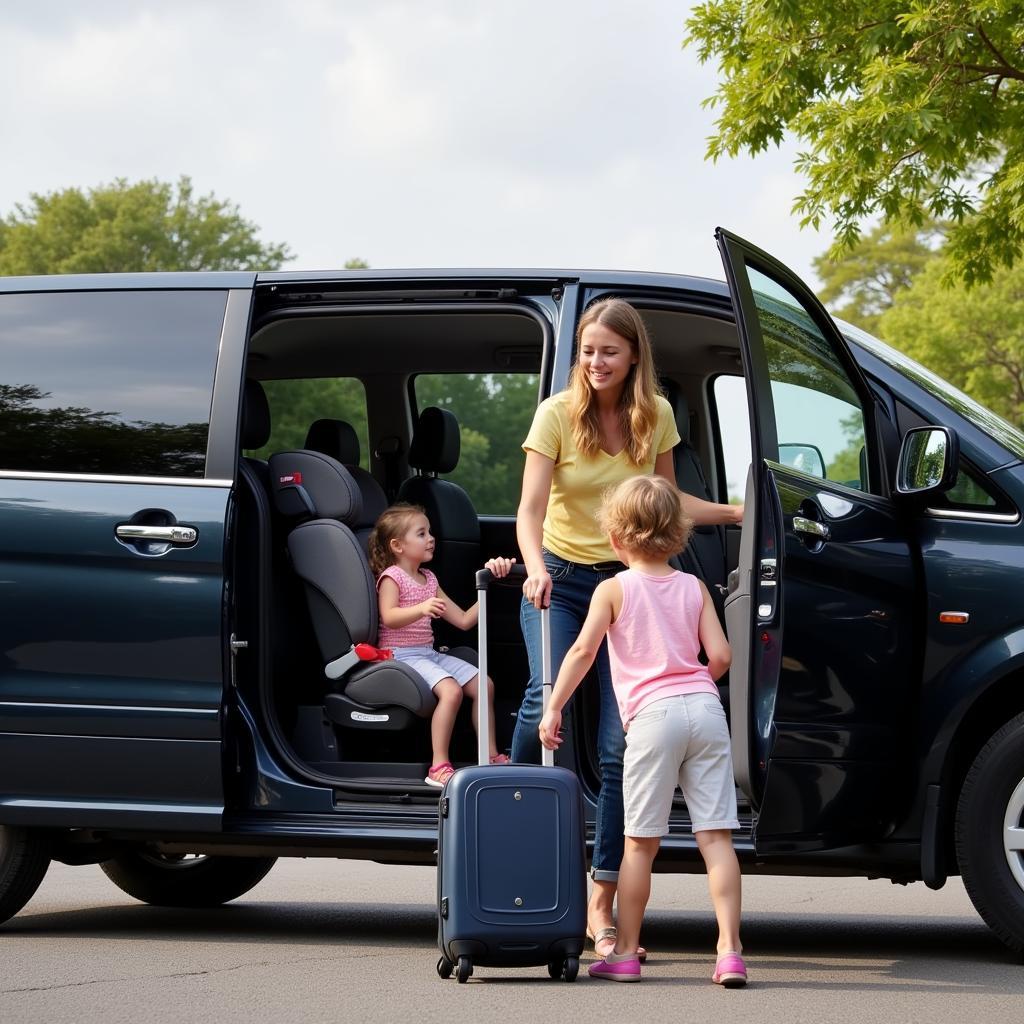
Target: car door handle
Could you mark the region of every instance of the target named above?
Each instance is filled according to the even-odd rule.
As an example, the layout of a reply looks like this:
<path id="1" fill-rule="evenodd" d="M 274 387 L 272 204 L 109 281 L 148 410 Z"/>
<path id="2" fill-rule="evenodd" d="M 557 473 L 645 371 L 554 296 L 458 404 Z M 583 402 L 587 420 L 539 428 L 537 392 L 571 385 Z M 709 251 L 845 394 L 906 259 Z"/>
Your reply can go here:
<path id="1" fill-rule="evenodd" d="M 116 535 L 119 539 L 127 541 L 142 540 L 149 540 L 172 544 L 194 544 L 198 538 L 198 532 L 194 527 L 177 525 L 165 526 L 123 524 L 116 527 Z"/>
<path id="2" fill-rule="evenodd" d="M 828 526 L 818 521 L 801 516 L 794 516 L 793 521 L 793 528 L 795 532 L 812 536 L 822 541 L 826 541 L 830 539 L 830 531 Z"/>

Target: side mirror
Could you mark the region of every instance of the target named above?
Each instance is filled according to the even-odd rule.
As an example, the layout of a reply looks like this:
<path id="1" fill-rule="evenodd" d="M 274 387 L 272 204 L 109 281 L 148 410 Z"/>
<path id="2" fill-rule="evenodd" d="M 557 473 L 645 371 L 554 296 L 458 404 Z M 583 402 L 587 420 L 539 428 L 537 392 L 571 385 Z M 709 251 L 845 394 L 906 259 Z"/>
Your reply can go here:
<path id="1" fill-rule="evenodd" d="M 820 449 L 813 445 L 793 443 L 780 443 L 778 447 L 780 463 L 808 475 L 825 480 L 826 470 L 824 459 Z"/>
<path id="2" fill-rule="evenodd" d="M 918 427 L 908 431 L 902 441 L 898 462 L 896 488 L 898 494 L 920 496 L 941 493 L 952 487 L 958 475 L 959 455 L 959 437 L 953 430 L 943 427 Z"/>

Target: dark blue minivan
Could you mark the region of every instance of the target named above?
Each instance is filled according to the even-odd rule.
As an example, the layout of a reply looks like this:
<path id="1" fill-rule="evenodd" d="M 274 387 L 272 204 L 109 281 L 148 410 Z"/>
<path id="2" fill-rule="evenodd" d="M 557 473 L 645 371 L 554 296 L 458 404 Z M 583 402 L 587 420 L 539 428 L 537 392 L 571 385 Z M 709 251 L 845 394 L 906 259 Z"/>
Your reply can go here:
<path id="1" fill-rule="evenodd" d="M 579 313 L 594 299 L 615 294 L 637 305 L 651 330 L 659 372 L 683 437 L 674 457 L 680 487 L 713 500 L 745 500 L 743 528 L 699 527 L 682 559 L 712 590 L 733 646 L 733 667 L 724 686 L 744 824 L 736 842 L 746 871 L 877 876 L 936 887 L 959 873 L 981 915 L 1009 947 L 1024 947 L 1024 435 L 929 372 L 856 329 L 834 323 L 806 287 L 771 257 L 720 229 L 726 283 L 662 274 L 562 271 L 380 271 L 116 275 L 0 279 L 0 921 L 17 913 L 37 889 L 50 861 L 99 865 L 121 889 L 150 904 L 200 908 L 236 898 L 258 883 L 279 855 L 432 863 L 436 844 L 437 794 L 424 784 L 432 697 L 417 678 L 355 653 L 376 638 L 376 601 L 364 554 L 367 529 L 391 499 L 423 503 L 436 533 L 435 571 L 453 598 L 473 602 L 473 570 L 494 553 L 513 554 L 522 439 L 537 401 L 566 385 Z M 490 630 L 500 746 L 507 747 L 526 672 L 513 588 L 492 597 Z M 596 699 L 582 687 L 559 761 L 577 771 L 589 796 L 597 792 Z M 701 869 L 681 797 L 662 849 L 666 868 Z M 475 759 L 470 723 L 459 721 L 454 754 L 465 764 Z"/>

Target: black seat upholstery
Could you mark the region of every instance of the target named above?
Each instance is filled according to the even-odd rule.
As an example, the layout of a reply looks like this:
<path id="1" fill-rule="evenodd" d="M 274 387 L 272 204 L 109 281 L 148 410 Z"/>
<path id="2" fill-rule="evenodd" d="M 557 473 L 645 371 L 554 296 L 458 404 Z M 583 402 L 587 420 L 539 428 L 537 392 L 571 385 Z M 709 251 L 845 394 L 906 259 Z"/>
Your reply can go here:
<path id="1" fill-rule="evenodd" d="M 677 485 L 685 492 L 708 501 L 715 501 L 705 476 L 698 454 L 691 441 L 691 428 L 688 404 L 675 381 L 665 378 L 660 383 L 673 410 L 681 441 L 673 450 L 673 461 Z M 708 587 L 721 619 L 724 599 L 718 585 L 725 585 L 727 576 L 727 564 L 724 528 L 718 525 L 696 526 L 682 559 L 684 569 L 700 577 Z"/>
<path id="2" fill-rule="evenodd" d="M 295 524 L 288 536 L 287 546 L 295 573 L 303 583 L 312 624 L 331 691 L 323 698 L 326 718 L 344 727 L 392 730 L 403 729 L 430 717 L 437 703 L 428 684 L 413 670 L 399 661 L 359 661 L 354 651 L 354 644 L 377 642 L 378 610 L 375 584 L 368 564 L 365 549 L 353 533 L 352 524 L 361 520 L 361 492 L 349 471 L 336 460 L 320 452 L 299 450 L 276 453 L 269 461 L 275 503 L 281 516 Z"/>
<path id="3" fill-rule="evenodd" d="M 334 419 L 319 419 L 312 424 L 307 433 L 304 448 L 326 454 L 344 466 L 356 482 L 362 498 L 362 511 L 351 527 L 365 549 L 374 524 L 387 507 L 388 501 L 384 489 L 371 474 L 360 466 L 360 447 L 357 433 L 350 423 Z"/>
<path id="4" fill-rule="evenodd" d="M 266 445 L 269 440 L 271 431 L 271 421 L 268 401 L 262 384 L 258 381 L 247 378 L 244 384 L 241 420 L 241 449 L 250 451 L 259 449 Z M 245 457 L 244 464 L 249 466 L 269 495 L 269 470 L 266 461 Z"/>
<path id="5" fill-rule="evenodd" d="M 398 492 L 398 499 L 422 506 L 427 514 L 435 540 L 435 552 L 430 568 L 437 576 L 443 590 L 460 606 L 467 607 L 475 602 L 475 574 L 481 563 L 481 535 L 478 515 L 467 493 L 454 482 L 439 479 L 438 474 L 452 472 L 457 466 L 460 453 L 460 435 L 458 422 L 450 411 L 428 406 L 420 415 L 410 448 L 409 463 L 419 474 L 404 481 Z"/>

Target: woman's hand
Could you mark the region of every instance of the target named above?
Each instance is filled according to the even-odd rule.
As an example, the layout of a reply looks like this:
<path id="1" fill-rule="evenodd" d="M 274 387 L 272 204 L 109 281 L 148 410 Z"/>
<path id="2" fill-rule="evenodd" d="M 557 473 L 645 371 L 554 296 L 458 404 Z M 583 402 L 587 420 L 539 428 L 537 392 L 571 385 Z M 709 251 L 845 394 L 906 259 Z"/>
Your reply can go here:
<path id="1" fill-rule="evenodd" d="M 495 578 L 502 578 L 508 575 L 512 566 L 516 562 L 515 558 L 510 558 L 499 556 L 488 560 L 485 564 L 485 568 L 489 570 Z"/>
<path id="2" fill-rule="evenodd" d="M 538 572 L 529 574 L 523 584 L 523 591 L 524 597 L 539 609 L 547 607 L 550 603 L 550 597 L 552 585 L 550 574 L 543 567 Z"/>
<path id="3" fill-rule="evenodd" d="M 422 614 L 431 618 L 440 618 L 445 613 L 446 605 L 444 601 L 435 597 L 426 600 L 420 603 L 419 608 Z"/>
<path id="4" fill-rule="evenodd" d="M 727 521 L 731 524 L 739 525 L 743 523 L 744 508 L 743 504 L 725 506 L 732 511 L 732 517 Z"/>
<path id="5" fill-rule="evenodd" d="M 540 741 L 545 748 L 555 750 L 562 744 L 562 738 L 560 734 L 562 723 L 562 713 L 558 710 L 550 709 L 545 712 L 539 726 L 539 733 Z"/>

